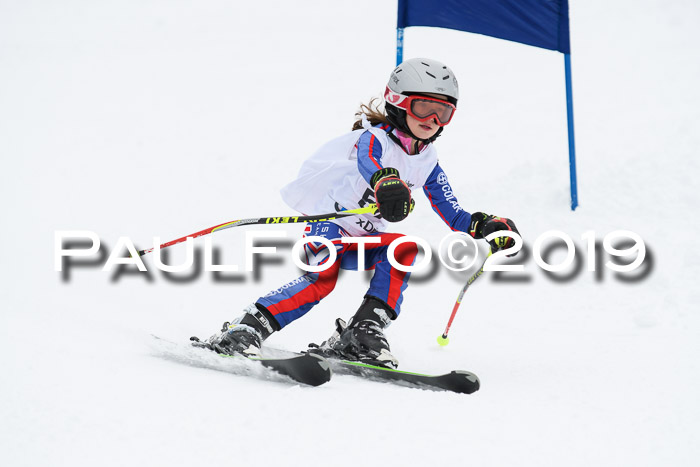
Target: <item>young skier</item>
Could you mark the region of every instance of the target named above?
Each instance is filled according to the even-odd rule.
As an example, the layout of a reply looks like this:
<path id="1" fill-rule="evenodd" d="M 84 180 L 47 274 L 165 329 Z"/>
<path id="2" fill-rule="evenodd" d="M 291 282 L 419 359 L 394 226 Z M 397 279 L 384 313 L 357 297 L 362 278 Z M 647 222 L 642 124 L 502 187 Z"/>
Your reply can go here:
<path id="1" fill-rule="evenodd" d="M 379 213 L 345 217 L 331 221 L 306 224 L 305 235 L 325 237 L 336 247 L 337 257 L 331 267 L 321 272 L 309 273 L 259 298 L 245 309 L 243 314 L 208 340 L 209 347 L 221 354 L 259 355 L 262 342 L 273 333 L 300 318 L 334 289 L 340 268 L 358 270 L 358 261 L 364 260 L 365 269 L 375 269 L 369 288 L 358 310 L 348 323 L 338 318 L 336 334 L 322 344 L 310 349 L 323 355 L 392 368 L 398 365 L 382 330 L 400 315 L 403 296 L 410 274 L 392 267 L 387 258 L 388 245 L 402 234 L 384 232 L 388 222 L 401 222 L 413 209 L 412 192 L 422 188 L 433 209 L 452 230 L 467 232 L 478 240 L 497 230 L 518 231 L 512 221 L 479 212 L 469 213 L 460 207 L 439 164 L 433 143 L 453 117 L 459 97 L 457 79 L 448 67 L 435 60 L 418 58 L 405 61 L 392 72 L 384 94 L 386 114 L 369 105 L 362 105 L 352 132 L 330 141 L 303 164 L 297 179 L 282 189 L 282 197 L 293 208 L 306 215 L 354 209 L 376 202 Z M 322 243 L 306 243 L 305 250 L 308 265 L 320 265 L 329 260 L 329 252 Z M 396 248 L 394 256 L 401 265 L 412 265 L 418 252 L 416 245 L 406 242 Z M 358 244 L 341 242 L 344 237 L 361 237 L 372 236 L 376 242 L 364 245 L 364 257 L 358 258 Z M 500 237 L 490 242 L 494 252 L 511 246 L 512 238 Z"/>

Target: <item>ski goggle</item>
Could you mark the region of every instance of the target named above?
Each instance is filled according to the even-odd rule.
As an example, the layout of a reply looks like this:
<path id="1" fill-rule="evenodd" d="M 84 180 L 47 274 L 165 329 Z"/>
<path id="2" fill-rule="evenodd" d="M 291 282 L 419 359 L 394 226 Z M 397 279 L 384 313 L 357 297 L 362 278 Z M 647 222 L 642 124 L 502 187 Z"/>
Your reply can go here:
<path id="1" fill-rule="evenodd" d="M 453 104 L 444 100 L 421 95 L 414 95 L 408 96 L 393 92 L 387 86 L 384 96 L 388 103 L 402 109 L 406 110 L 409 115 L 419 121 L 424 122 L 429 120 L 435 118 L 439 126 L 445 126 L 450 122 L 456 108 Z"/>

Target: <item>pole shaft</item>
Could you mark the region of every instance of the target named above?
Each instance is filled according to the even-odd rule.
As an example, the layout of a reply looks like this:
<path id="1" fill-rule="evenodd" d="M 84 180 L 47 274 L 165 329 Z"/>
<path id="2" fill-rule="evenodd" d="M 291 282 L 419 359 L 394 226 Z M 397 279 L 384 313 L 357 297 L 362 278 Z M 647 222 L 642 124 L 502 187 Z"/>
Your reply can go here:
<path id="1" fill-rule="evenodd" d="M 572 83 L 571 62 L 570 54 L 564 54 L 565 62 L 565 75 L 566 89 L 567 111 L 568 134 L 569 152 L 570 178 L 571 202 L 571 209 L 574 210 L 578 207 L 578 194 L 577 185 L 576 162 L 575 149 L 574 126 L 573 103 Z"/>
<path id="2" fill-rule="evenodd" d="M 163 248 L 184 242 L 189 238 L 194 238 L 213 233 L 220 230 L 246 225 L 275 224 L 283 224 L 313 222 L 321 222 L 354 215 L 367 214 L 373 214 L 377 209 L 376 204 L 370 204 L 365 207 L 344 211 L 318 215 L 300 216 L 265 217 L 237 220 L 213 226 L 183 237 L 161 244 L 159 248 Z M 153 251 L 154 247 L 138 251 L 140 257 Z"/>
<path id="3" fill-rule="evenodd" d="M 460 292 L 454 306 L 446 327 L 445 331 L 442 336 L 443 338 L 447 338 L 450 328 L 458 310 L 461 304 L 461 302 L 465 293 L 471 284 L 484 272 L 484 268 L 488 259 L 492 253 L 490 249 L 480 269 L 468 279 L 466 283 Z"/>
<path id="4" fill-rule="evenodd" d="M 397 28 L 397 38 L 396 61 L 396 67 L 403 62 L 403 48 L 404 32 L 404 28 Z"/>

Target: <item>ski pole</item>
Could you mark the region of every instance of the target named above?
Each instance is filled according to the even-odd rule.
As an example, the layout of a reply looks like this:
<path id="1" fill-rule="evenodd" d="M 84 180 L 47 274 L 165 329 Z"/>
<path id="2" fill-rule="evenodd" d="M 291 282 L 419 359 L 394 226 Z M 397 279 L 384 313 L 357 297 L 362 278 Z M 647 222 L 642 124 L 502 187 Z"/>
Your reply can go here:
<path id="1" fill-rule="evenodd" d="M 484 271 L 484 269 L 486 262 L 493 252 L 490 249 L 480 269 L 469 278 L 459 294 L 444 332 L 441 336 L 438 336 L 437 341 L 440 346 L 446 346 L 449 342 L 448 334 L 453 321 L 461 303 L 462 298 L 469 287 Z"/>
<path id="2" fill-rule="evenodd" d="M 236 220 L 213 226 L 177 239 L 161 244 L 160 249 L 167 247 L 186 241 L 189 238 L 195 238 L 222 230 L 245 225 L 274 224 L 283 224 L 313 222 L 321 222 L 349 216 L 370 213 L 375 213 L 377 206 L 373 203 L 361 208 L 325 214 L 301 216 L 265 217 Z M 154 247 L 137 251 L 140 257 L 153 251 Z"/>

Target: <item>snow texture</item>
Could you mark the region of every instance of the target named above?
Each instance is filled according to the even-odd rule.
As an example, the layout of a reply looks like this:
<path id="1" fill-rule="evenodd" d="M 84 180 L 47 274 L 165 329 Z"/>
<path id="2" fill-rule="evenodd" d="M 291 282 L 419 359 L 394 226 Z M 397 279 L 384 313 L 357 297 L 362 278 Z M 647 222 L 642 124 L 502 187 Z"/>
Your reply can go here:
<path id="1" fill-rule="evenodd" d="M 405 57 L 428 56 L 448 63 L 460 79 L 461 97 L 456 117 L 436 143 L 441 162 L 463 207 L 514 218 L 528 247 L 518 258 L 524 273 L 484 274 L 467 292 L 444 349 L 435 344 L 467 275 L 438 267 L 430 275 L 418 272 L 406 293 L 402 315 L 386 333 L 403 369 L 438 373 L 459 367 L 477 373 L 483 388 L 472 396 L 407 389 L 340 376 L 318 389 L 233 375 L 162 359 L 152 349 L 151 333 L 179 342 L 194 334 L 206 338 L 253 300 L 299 275 L 289 258 L 289 243 L 300 235 L 304 226 L 235 228 L 211 236 L 220 263 L 244 265 L 245 231 L 285 231 L 279 262 L 265 261 L 256 273 L 186 273 L 166 275 L 155 269 L 152 256 L 144 258 L 149 273 L 100 271 L 106 256 L 62 273 L 54 271 L 54 231 L 89 230 L 99 234 L 105 256 L 127 235 L 140 249 L 229 220 L 291 213 L 277 194 L 318 146 L 350 129 L 358 104 L 380 95 L 394 64 L 396 2 L 326 2 L 310 0 L 257 2 L 133 0 L 92 2 L 0 1 L 0 187 L 2 255 L 0 277 L 0 466 L 234 465 L 283 466 L 339 465 L 620 466 L 689 466 L 700 457 L 698 272 L 700 105 L 700 7 L 696 1 L 571 1 L 572 63 L 581 208 L 570 212 L 563 57 L 556 53 L 476 35 L 424 27 L 405 31 Z M 334 293 L 302 319 L 268 339 L 271 346 L 294 351 L 330 336 L 336 316 L 348 319 L 360 303 L 369 276 L 346 271 Z M 587 270 L 585 232 L 594 231 L 597 240 L 620 228 L 638 233 L 649 250 L 641 271 L 619 275 L 602 265 L 610 258 L 601 250 L 596 273 Z M 532 260 L 533 241 L 548 230 L 562 230 L 575 240 L 580 269 L 549 275 Z M 420 193 L 414 213 L 392 229 L 437 243 L 448 231 Z M 171 247 L 169 263 L 180 264 L 186 248 Z M 566 252 L 556 247 L 548 261 L 561 262 Z"/>

